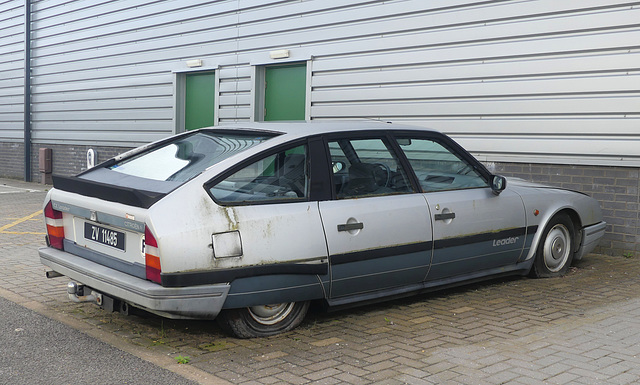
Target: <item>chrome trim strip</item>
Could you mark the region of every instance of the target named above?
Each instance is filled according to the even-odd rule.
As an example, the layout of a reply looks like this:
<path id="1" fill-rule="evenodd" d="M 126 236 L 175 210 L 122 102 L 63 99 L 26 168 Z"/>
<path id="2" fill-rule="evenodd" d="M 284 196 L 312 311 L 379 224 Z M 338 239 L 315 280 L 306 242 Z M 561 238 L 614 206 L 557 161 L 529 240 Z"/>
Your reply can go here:
<path id="1" fill-rule="evenodd" d="M 145 223 L 138 221 L 128 219 L 101 212 L 97 212 L 92 210 L 73 205 L 52 200 L 52 205 L 53 209 L 59 211 L 71 214 L 74 216 L 83 218 L 100 223 L 110 225 L 128 230 L 133 232 L 144 233 L 145 231 Z"/>

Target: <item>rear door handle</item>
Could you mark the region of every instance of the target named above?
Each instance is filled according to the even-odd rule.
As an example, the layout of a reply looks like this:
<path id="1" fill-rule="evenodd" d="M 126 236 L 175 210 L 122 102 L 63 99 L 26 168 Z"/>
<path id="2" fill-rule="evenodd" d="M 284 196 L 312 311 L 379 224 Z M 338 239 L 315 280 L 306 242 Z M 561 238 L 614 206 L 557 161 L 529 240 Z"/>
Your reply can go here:
<path id="1" fill-rule="evenodd" d="M 364 226 L 363 223 L 358 222 L 356 223 L 338 224 L 337 227 L 338 231 L 347 231 L 362 230 Z"/>
<path id="2" fill-rule="evenodd" d="M 434 217 L 435 220 L 443 220 L 454 219 L 455 217 L 455 213 L 453 212 L 448 212 L 450 213 L 435 214 Z"/>

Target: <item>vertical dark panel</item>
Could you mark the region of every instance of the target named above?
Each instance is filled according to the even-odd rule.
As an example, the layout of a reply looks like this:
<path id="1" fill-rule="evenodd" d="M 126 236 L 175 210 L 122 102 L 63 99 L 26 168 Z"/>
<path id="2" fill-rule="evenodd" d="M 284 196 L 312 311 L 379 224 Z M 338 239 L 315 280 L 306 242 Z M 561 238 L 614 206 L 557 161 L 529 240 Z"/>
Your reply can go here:
<path id="1" fill-rule="evenodd" d="M 24 142 L 24 179 L 27 183 L 31 181 L 31 0 L 25 0 L 24 15 L 25 19 L 24 26 L 24 96 L 24 134 L 23 138 Z"/>

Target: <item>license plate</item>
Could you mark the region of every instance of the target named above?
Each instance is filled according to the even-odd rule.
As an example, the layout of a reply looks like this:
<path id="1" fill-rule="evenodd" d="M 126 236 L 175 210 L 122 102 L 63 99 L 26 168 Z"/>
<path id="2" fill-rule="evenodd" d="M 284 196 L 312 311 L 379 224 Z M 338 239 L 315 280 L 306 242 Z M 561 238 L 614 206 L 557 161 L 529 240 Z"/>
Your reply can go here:
<path id="1" fill-rule="evenodd" d="M 118 249 L 124 251 L 125 249 L 125 234 L 122 232 L 110 229 L 97 225 L 85 222 L 84 227 L 84 237 L 95 242 Z"/>

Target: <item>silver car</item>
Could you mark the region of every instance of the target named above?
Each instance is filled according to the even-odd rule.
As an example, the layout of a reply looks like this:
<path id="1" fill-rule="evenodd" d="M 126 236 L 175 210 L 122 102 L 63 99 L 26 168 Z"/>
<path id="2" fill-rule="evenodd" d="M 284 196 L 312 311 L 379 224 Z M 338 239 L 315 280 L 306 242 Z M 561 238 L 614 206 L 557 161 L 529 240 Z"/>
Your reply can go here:
<path id="1" fill-rule="evenodd" d="M 573 262 L 592 251 L 606 230 L 598 203 L 582 193 L 495 176 L 449 137 L 435 131 L 388 123 L 343 123 L 253 123 L 214 127 L 187 132 L 132 150 L 73 177 L 56 177 L 44 205 L 48 246 L 38 250 L 43 264 L 49 267 L 48 277 L 64 275 L 72 279 L 67 288 L 71 300 L 94 302 L 107 310 L 127 312 L 130 306 L 171 318 L 216 319 L 225 330 L 241 338 L 273 335 L 296 327 L 303 319 L 311 301 L 337 306 L 394 298 L 501 275 L 561 276 Z"/>

